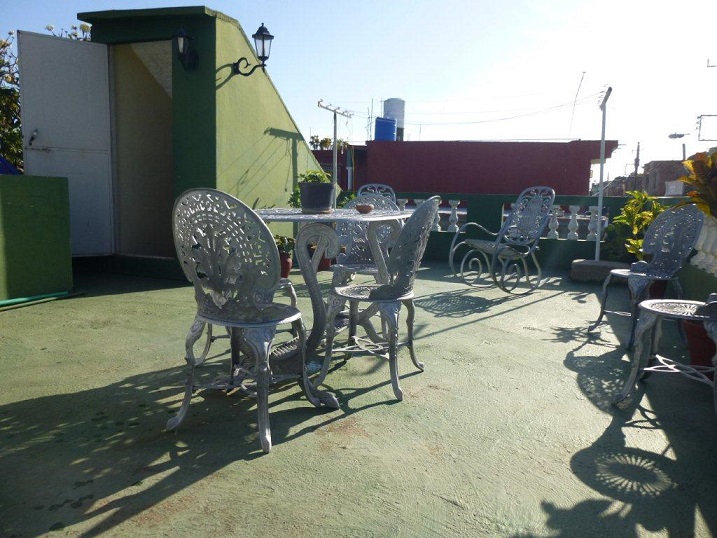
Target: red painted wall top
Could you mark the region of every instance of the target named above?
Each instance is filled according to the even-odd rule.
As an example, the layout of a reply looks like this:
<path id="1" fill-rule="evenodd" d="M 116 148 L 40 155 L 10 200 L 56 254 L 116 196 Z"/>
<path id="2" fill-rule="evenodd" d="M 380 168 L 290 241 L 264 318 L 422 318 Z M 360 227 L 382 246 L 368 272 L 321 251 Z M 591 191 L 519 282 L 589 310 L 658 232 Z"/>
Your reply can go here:
<path id="1" fill-rule="evenodd" d="M 437 141 L 413 142 L 369 141 L 365 148 L 354 146 L 354 189 L 365 183 L 386 183 L 399 192 L 422 192 L 480 194 L 516 194 L 531 185 L 544 185 L 553 187 L 558 195 L 585 195 L 589 193 L 591 162 L 600 162 L 600 141 L 542 142 L 499 142 Z M 606 160 L 610 156 L 619 143 L 606 140 Z"/>

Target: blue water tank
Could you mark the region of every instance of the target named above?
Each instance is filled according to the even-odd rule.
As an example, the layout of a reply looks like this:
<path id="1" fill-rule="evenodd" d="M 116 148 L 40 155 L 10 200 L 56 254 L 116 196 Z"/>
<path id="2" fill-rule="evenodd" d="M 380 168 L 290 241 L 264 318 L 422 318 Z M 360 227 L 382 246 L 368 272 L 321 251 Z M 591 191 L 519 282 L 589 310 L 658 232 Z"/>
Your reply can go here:
<path id="1" fill-rule="evenodd" d="M 377 141 L 396 141 L 397 127 L 397 120 L 394 118 L 387 118 L 377 117 L 375 121 L 375 135 L 374 139 Z"/>

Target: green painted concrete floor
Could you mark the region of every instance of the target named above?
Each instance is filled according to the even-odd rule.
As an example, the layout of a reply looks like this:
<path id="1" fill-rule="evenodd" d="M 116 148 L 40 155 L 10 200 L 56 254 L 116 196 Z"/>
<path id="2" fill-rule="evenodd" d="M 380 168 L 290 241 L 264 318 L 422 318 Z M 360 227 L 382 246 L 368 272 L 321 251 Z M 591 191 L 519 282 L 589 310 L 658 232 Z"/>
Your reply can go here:
<path id="1" fill-rule="evenodd" d="M 184 376 L 183 343 L 194 312 L 193 290 L 179 282 L 86 273 L 75 274 L 76 296 L 0 312 L 0 536 L 200 536 L 472 537 L 711 536 L 717 533 L 717 424 L 711 388 L 676 375 L 651 375 L 626 411 L 608 405 L 629 370 L 629 355 L 621 345 L 627 340 L 628 319 L 614 314 L 593 338 L 585 330 L 598 313 L 599 283 L 572 283 L 566 276 L 554 275 L 539 292 L 523 297 L 508 296 L 497 290 L 473 290 L 449 277 L 447 266 L 438 264 L 421 269 L 417 283 L 417 352 L 427 371 L 417 374 L 405 350 L 399 355 L 404 401 L 394 401 L 386 362 L 358 356 L 332 370 L 325 385 L 340 401 L 340 410 L 316 409 L 303 398 L 295 382 L 278 388 L 270 397 L 273 451 L 265 456 L 259 446 L 254 402 L 237 394 L 201 393 L 194 397 L 188 417 L 177 432 L 165 432 L 165 423 L 181 403 Z M 686 356 L 673 325 L 667 323 L 661 353 L 671 357 Z M 310 313 L 308 297 L 297 272 L 292 273 L 302 310 Z M 612 306 L 626 307 L 626 289 L 618 287 L 611 294 Z M 219 340 L 213 348 L 219 355 L 227 346 Z"/>

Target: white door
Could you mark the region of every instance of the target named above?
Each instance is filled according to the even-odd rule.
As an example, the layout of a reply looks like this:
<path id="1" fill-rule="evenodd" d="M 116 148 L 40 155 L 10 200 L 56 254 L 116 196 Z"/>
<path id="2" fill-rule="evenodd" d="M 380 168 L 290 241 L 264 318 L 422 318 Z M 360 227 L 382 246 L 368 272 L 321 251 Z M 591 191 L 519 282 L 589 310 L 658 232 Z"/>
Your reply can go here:
<path id="1" fill-rule="evenodd" d="M 72 256 L 104 255 L 113 253 L 113 217 L 108 50 L 105 45 L 18 31 L 18 47 L 20 67 L 21 111 L 23 134 L 25 173 L 29 175 L 68 177 L 69 183 Z"/>

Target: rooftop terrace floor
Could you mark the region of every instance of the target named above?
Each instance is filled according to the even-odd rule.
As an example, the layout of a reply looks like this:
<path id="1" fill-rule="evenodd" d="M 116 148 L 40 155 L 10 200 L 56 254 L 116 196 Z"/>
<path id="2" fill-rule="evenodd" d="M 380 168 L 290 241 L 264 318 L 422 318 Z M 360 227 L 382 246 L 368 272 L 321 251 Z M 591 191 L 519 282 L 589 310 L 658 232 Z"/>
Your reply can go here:
<path id="1" fill-rule="evenodd" d="M 625 411 L 609 405 L 628 371 L 628 318 L 612 315 L 593 338 L 585 330 L 598 313 L 599 283 L 573 283 L 565 275 L 555 275 L 537 292 L 525 297 L 508 296 L 497 290 L 473 290 L 449 277 L 446 264 L 421 268 L 416 285 L 417 355 L 426 365 L 425 373 L 417 373 L 404 349 L 399 356 L 404 402 L 394 400 L 387 364 L 379 359 L 356 357 L 332 369 L 325 386 L 338 396 L 340 410 L 314 409 L 294 382 L 270 394 L 273 449 L 267 456 L 260 450 L 254 402 L 238 394 L 200 393 L 193 400 L 189 415 L 177 432 L 164 431 L 166 420 L 176 412 L 182 397 L 184 374 L 183 345 L 195 308 L 192 289 L 180 282 L 90 273 L 75 274 L 76 296 L 0 312 L 0 536 L 340 536 L 502 536 L 506 537 L 601 536 L 717 536 L 717 420 L 710 388 L 676 375 L 652 375 L 643 384 L 644 389 Z M 686 356 L 673 324 L 666 324 L 661 352 L 673 358 Z M 292 272 L 301 307 L 311 323 L 308 296 L 297 271 Z M 625 286 L 611 292 L 612 305 L 628 304 Z M 226 348 L 225 340 L 216 342 L 217 354 Z"/>

